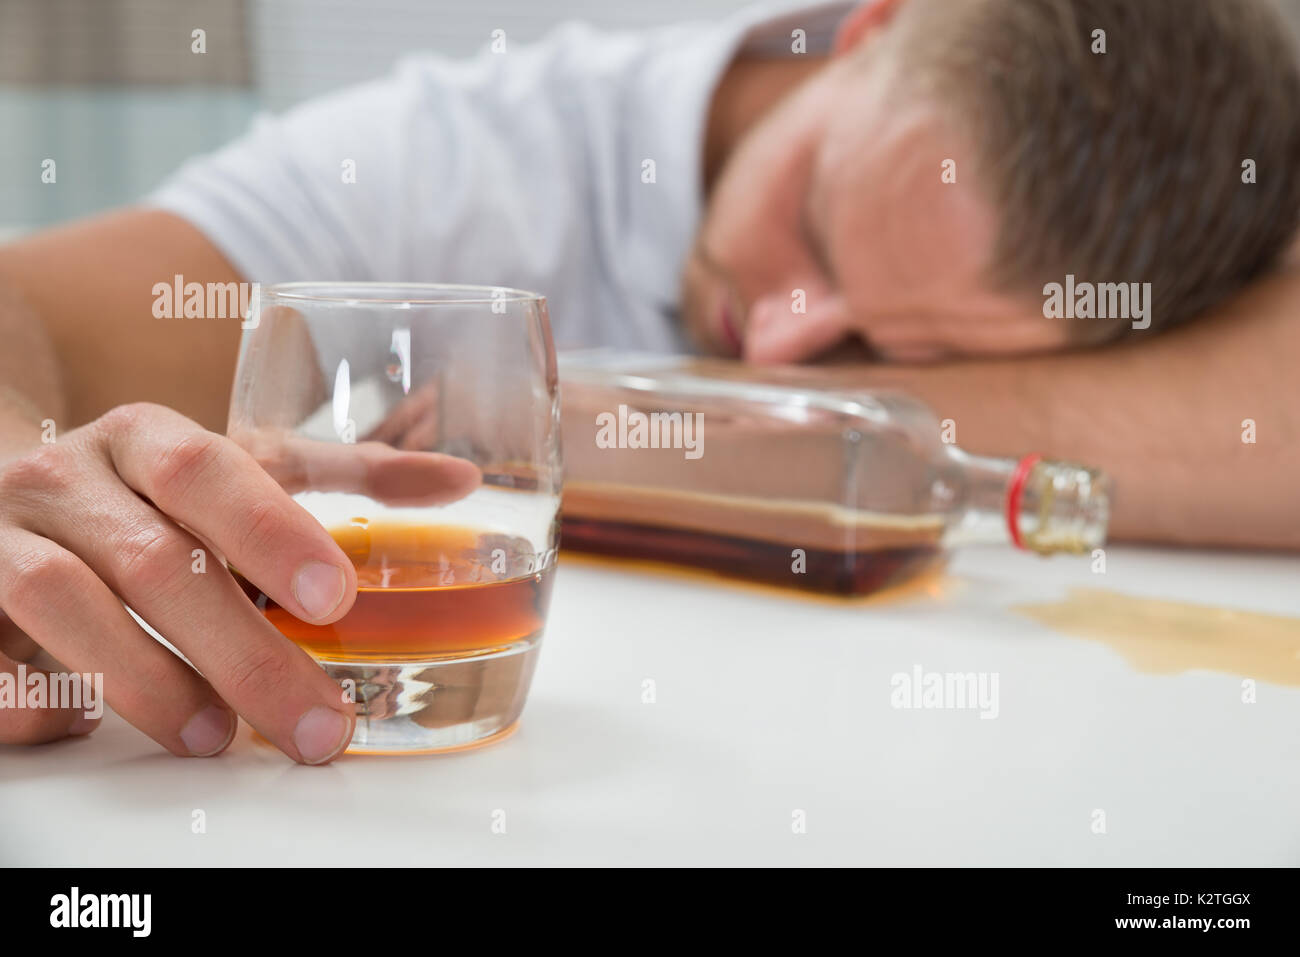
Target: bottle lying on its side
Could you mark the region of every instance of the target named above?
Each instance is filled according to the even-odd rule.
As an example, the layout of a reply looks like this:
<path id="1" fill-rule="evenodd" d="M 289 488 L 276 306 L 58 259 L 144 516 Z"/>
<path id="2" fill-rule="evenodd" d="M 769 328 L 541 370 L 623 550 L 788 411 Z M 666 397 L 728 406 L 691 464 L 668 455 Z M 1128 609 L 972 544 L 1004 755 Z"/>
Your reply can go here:
<path id="1" fill-rule="evenodd" d="M 562 511 L 562 548 L 705 569 L 728 576 L 820 592 L 862 595 L 899 583 L 939 564 L 954 545 L 1002 542 L 1041 553 L 1088 552 L 1104 543 L 1109 510 L 1109 481 L 1098 470 L 1030 455 L 1018 460 L 974 456 L 945 441 L 940 423 L 923 403 L 899 393 L 815 388 L 790 384 L 788 372 L 755 369 L 736 362 L 598 351 L 567 353 L 560 357 L 565 479 Z"/>

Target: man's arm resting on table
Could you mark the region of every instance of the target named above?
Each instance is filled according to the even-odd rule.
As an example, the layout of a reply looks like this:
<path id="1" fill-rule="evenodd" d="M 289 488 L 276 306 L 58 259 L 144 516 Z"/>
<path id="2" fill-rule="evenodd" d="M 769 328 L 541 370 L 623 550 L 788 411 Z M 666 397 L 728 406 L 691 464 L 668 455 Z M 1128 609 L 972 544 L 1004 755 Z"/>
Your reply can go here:
<path id="1" fill-rule="evenodd" d="M 210 429 L 223 432 L 240 333 L 240 319 L 155 318 L 153 310 L 155 283 L 171 284 L 178 273 L 187 282 L 234 282 L 240 279 L 235 269 L 197 229 L 170 213 L 142 209 L 128 209 L 38 233 L 0 248 L 0 338 L 7 346 L 0 350 L 0 455 L 39 443 L 41 421 L 51 418 L 60 434 L 90 421 L 117 405 L 146 400 L 174 408 Z"/>
<path id="2" fill-rule="evenodd" d="M 927 401 L 940 417 L 956 421 L 958 445 L 973 453 L 1017 456 L 1031 451 L 1104 468 L 1117 484 L 1110 534 L 1114 539 L 1192 545 L 1300 549 L 1300 269 L 1266 278 L 1223 307 L 1185 327 L 1149 337 L 1141 331 L 1122 343 L 1090 351 L 1009 360 L 960 362 L 940 367 L 861 367 L 830 370 L 835 381 L 904 389 Z M 1247 418 L 1255 423 L 1255 442 L 1243 442 Z"/>
<path id="3" fill-rule="evenodd" d="M 940 417 L 957 421 L 957 442 L 973 453 L 1012 455 L 1032 451 L 1104 467 L 1118 483 L 1111 534 L 1118 539 L 1190 544 L 1300 548 L 1300 270 L 1261 281 L 1233 302 L 1183 329 L 1088 352 L 918 368 L 878 366 L 824 371 L 838 382 L 903 388 L 928 401 Z M 39 422 L 50 417 L 61 432 L 90 421 L 116 405 L 145 400 L 172 407 L 214 431 L 223 431 L 239 336 L 239 319 L 161 319 L 153 317 L 153 286 L 181 274 L 186 282 L 238 282 L 236 271 L 196 229 L 169 213 L 130 209 L 39 234 L 0 250 L 0 337 L 11 347 L 0 351 L 0 453 L 39 442 Z M 1255 443 L 1242 442 L 1244 419 L 1256 424 Z"/>

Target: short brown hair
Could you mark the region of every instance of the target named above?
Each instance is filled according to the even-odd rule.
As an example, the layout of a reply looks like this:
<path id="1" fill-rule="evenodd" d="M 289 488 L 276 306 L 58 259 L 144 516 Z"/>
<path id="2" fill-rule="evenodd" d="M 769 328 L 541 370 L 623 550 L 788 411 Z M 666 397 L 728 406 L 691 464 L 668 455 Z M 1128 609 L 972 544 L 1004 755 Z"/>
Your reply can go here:
<path id="1" fill-rule="evenodd" d="M 1205 311 L 1272 266 L 1292 241 L 1300 224 L 1300 71 L 1291 32 L 1270 0 L 908 0 L 894 28 L 901 83 L 920 86 L 950 106 L 975 150 L 981 169 L 978 178 L 1001 219 L 992 265 L 995 285 L 1026 295 L 1073 273 L 1079 281 L 1151 283 L 1152 328 L 1172 326 Z M 1085 339 L 1100 325 L 1118 334 L 1130 324 L 1106 322 L 1078 330 Z M 1245 183 L 1248 161 L 1253 161 L 1254 184 Z M 1093 52 L 1104 36 L 1105 52 Z"/>

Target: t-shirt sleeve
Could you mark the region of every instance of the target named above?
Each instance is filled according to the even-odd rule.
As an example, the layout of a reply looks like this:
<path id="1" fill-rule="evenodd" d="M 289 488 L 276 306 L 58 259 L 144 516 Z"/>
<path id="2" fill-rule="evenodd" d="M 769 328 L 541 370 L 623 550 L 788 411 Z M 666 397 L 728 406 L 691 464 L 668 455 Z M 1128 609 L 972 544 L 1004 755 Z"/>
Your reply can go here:
<path id="1" fill-rule="evenodd" d="M 249 281 L 342 280 L 393 280 L 402 269 L 404 239 L 409 237 L 414 210 L 402 186 L 418 156 L 419 173 L 455 193 L 455 162 L 444 149 L 457 141 L 454 131 L 445 128 L 454 114 L 437 101 L 446 94 L 413 64 L 403 64 L 386 77 L 313 100 L 282 115 L 258 117 L 248 133 L 217 152 L 191 160 L 145 200 L 143 204 L 177 213 L 203 231 Z"/>

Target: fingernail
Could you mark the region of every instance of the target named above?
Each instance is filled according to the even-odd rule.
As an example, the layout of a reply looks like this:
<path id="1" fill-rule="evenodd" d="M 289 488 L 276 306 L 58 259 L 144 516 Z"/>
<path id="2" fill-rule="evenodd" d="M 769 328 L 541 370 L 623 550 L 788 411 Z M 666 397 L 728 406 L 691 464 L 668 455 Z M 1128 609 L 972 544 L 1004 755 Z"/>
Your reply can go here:
<path id="1" fill-rule="evenodd" d="M 236 730 L 236 720 L 232 713 L 218 705 L 210 705 L 195 714 L 186 724 L 179 735 L 192 756 L 205 757 L 213 755 L 224 749 L 232 739 Z"/>
<path id="2" fill-rule="evenodd" d="M 328 563 L 312 560 L 300 567 L 293 579 L 293 592 L 301 607 L 312 620 L 324 618 L 336 609 L 344 597 L 346 579 L 341 569 Z"/>
<path id="3" fill-rule="evenodd" d="M 67 733 L 71 736 L 80 736 L 88 734 L 98 726 L 99 720 L 90 718 L 83 714 L 78 716 L 70 726 Z"/>
<path id="4" fill-rule="evenodd" d="M 330 708 L 319 706 L 308 711 L 300 718 L 294 733 L 294 742 L 304 763 L 314 765 L 328 762 L 344 749 L 351 739 L 351 722 L 342 714 Z"/>

